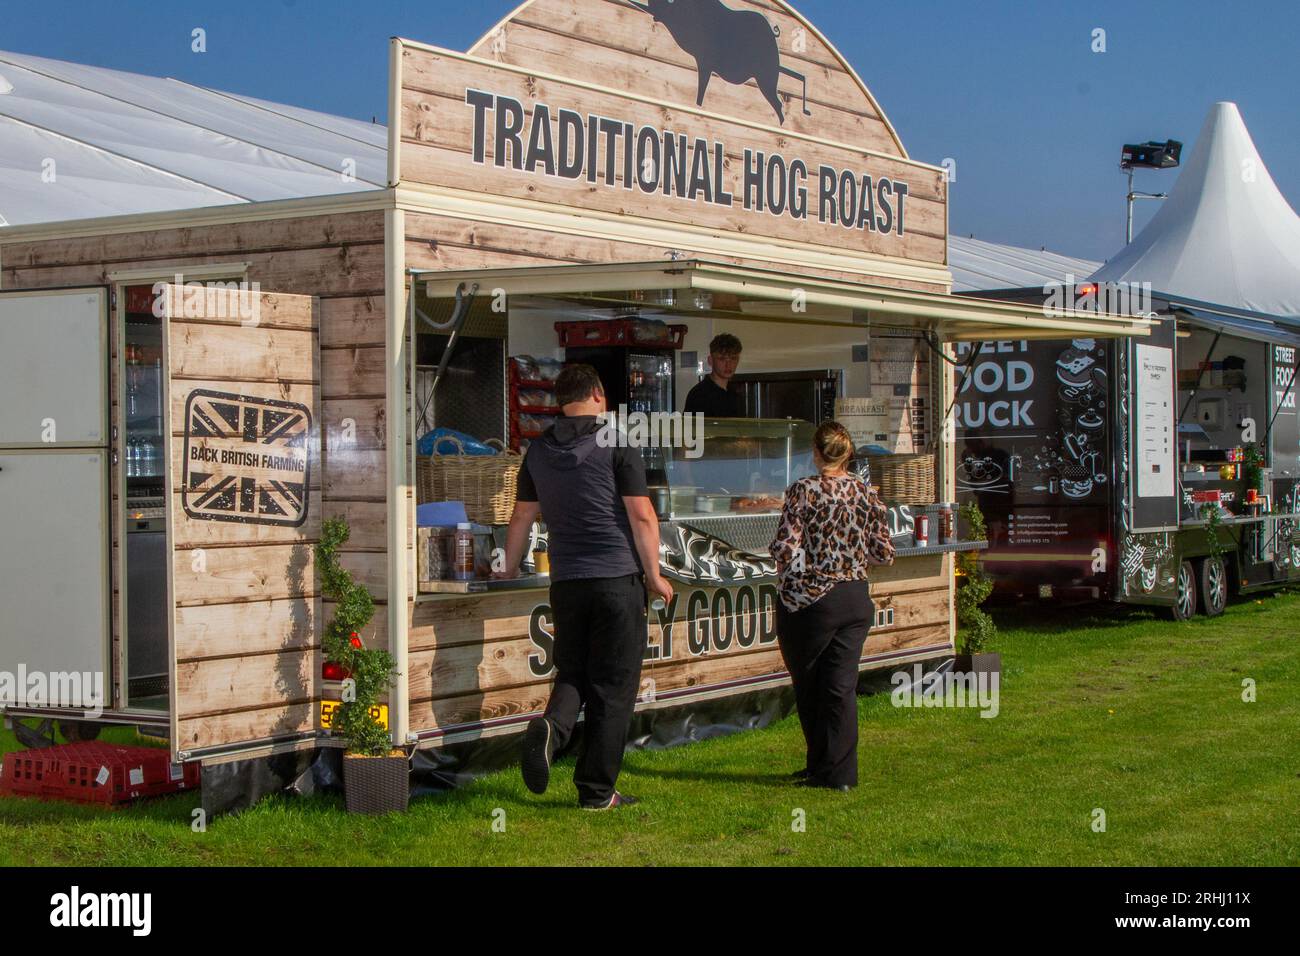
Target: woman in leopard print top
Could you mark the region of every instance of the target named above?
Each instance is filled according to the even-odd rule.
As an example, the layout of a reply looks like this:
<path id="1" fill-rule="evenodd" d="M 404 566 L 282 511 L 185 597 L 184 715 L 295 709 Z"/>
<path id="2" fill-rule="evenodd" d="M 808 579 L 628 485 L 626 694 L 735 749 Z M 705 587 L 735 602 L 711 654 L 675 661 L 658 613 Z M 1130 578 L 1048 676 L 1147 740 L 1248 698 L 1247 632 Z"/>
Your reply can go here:
<path id="1" fill-rule="evenodd" d="M 869 566 L 892 563 L 895 551 L 890 539 L 886 511 L 872 487 L 846 470 L 854 449 L 849 432 L 839 423 L 827 422 L 818 428 L 814 441 L 814 460 L 820 475 L 798 481 L 787 490 L 782 519 L 770 551 L 777 563 L 781 595 L 776 610 L 779 645 L 794 687 L 796 705 L 807 746 L 807 766 L 796 774 L 806 785 L 846 790 L 857 784 L 857 723 L 856 692 L 858 668 L 874 612 L 867 580 Z"/>
<path id="2" fill-rule="evenodd" d="M 890 537 L 885 508 L 873 487 L 841 468 L 836 471 L 823 471 L 818 475 L 795 482 L 786 492 L 783 514 L 771 551 L 778 564 L 781 599 L 789 611 L 797 611 L 813 605 L 838 582 L 867 580 L 869 566 L 891 564 L 895 553 Z"/>

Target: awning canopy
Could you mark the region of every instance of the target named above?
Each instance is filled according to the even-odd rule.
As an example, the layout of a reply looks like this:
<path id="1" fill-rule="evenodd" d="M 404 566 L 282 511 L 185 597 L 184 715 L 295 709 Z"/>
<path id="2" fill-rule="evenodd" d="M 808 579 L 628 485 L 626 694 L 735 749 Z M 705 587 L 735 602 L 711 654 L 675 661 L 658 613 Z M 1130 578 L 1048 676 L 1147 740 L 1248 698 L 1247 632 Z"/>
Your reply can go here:
<path id="1" fill-rule="evenodd" d="M 431 298 L 449 298 L 462 288 L 478 284 L 479 295 L 547 296 L 588 306 L 635 307 L 657 314 L 870 327 L 898 327 L 931 331 L 950 341 L 1084 337 L 1149 336 L 1151 319 L 1090 311 L 1046 310 L 1043 306 L 905 290 L 692 259 L 662 262 L 583 264 L 454 271 L 412 272 Z"/>
<path id="2" fill-rule="evenodd" d="M 1171 300 L 1168 307 L 1177 318 L 1179 327 L 1199 328 L 1249 340 L 1300 348 L 1300 324 L 1264 317 L 1211 308 L 1199 303 L 1187 303 Z"/>

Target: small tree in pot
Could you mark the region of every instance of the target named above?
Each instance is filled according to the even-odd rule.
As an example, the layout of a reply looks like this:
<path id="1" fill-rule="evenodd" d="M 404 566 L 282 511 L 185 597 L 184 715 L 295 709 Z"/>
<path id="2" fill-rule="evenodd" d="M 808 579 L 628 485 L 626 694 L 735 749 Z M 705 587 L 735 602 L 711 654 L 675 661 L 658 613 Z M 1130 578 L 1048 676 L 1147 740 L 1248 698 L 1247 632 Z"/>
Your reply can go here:
<path id="1" fill-rule="evenodd" d="M 980 607 L 993 591 L 993 582 L 983 570 L 978 552 L 960 552 L 956 555 L 955 568 L 959 581 L 955 596 L 956 613 L 961 649 L 955 664 L 956 669 L 963 672 L 989 672 L 1000 671 L 1000 654 L 985 652 L 986 645 L 998 635 L 996 625 L 991 616 Z M 976 503 L 971 502 L 961 507 L 961 516 L 966 526 L 966 540 L 973 541 L 987 540 L 987 526 L 981 510 Z"/>
<path id="2" fill-rule="evenodd" d="M 344 518 L 330 518 L 323 523 L 321 538 L 315 549 L 323 594 L 337 602 L 337 607 L 323 634 L 323 648 L 326 659 L 341 666 L 346 674 L 344 698 L 332 721 L 333 731 L 348 742 L 343 761 L 345 799 L 349 812 L 378 813 L 407 809 L 409 794 L 409 759 L 405 752 L 392 747 L 389 731 L 377 717 L 381 695 L 392 686 L 397 676 L 395 661 L 387 650 L 366 648 L 358 635 L 374 615 L 373 599 L 366 588 L 356 583 L 349 572 L 338 564 L 338 550 L 350 537 L 350 528 Z"/>

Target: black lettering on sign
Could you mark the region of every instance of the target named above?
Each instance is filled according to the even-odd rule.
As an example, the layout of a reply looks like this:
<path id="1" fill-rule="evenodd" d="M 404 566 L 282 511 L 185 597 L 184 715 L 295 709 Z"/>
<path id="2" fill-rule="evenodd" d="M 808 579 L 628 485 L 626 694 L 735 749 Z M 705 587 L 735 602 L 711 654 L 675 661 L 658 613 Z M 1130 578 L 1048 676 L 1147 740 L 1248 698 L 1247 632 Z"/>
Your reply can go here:
<path id="1" fill-rule="evenodd" d="M 554 643 L 552 609 L 547 603 L 535 607 L 530 615 L 529 628 L 529 637 L 533 644 L 542 653 L 528 655 L 528 665 L 531 673 L 535 676 L 541 678 L 550 676 L 554 670 Z"/>
<path id="2" fill-rule="evenodd" d="M 733 603 L 731 591 L 724 588 L 714 592 L 712 604 L 713 632 L 713 643 L 715 648 L 720 651 L 728 650 L 732 642 L 735 626 L 733 615 Z"/>
<path id="3" fill-rule="evenodd" d="M 776 603 L 779 599 L 778 589 L 773 585 L 767 583 L 759 586 L 759 615 L 760 629 L 759 644 L 773 644 L 777 639 L 775 614 L 776 610 Z"/>
<path id="4" fill-rule="evenodd" d="M 296 403 L 197 389 L 189 393 L 186 403 L 182 485 L 182 504 L 188 519 L 299 527 L 306 521 L 310 480 L 310 444 L 313 428 L 310 408 Z"/>
<path id="5" fill-rule="evenodd" d="M 470 154 L 474 163 L 485 166 L 490 147 L 495 167 L 560 180 L 585 180 L 598 187 L 603 169 L 604 188 L 618 188 L 618 172 L 622 174 L 622 188 L 703 205 L 733 207 L 736 198 L 728 189 L 725 142 L 593 114 L 584 115 L 572 109 L 533 101 L 530 115 L 518 99 L 467 88 L 464 103 L 473 110 L 473 141 Z M 859 231 L 904 234 L 904 204 L 910 188 L 904 183 L 860 171 L 818 164 L 817 218 L 821 224 Z M 811 167 L 808 160 L 744 148 L 739 179 L 744 210 L 803 221 L 810 217 L 808 185 Z"/>
<path id="6" fill-rule="evenodd" d="M 693 657 L 705 654 L 709 650 L 711 625 L 707 613 L 709 606 L 709 598 L 705 591 L 695 590 L 690 593 L 687 604 L 688 638 L 688 651 Z"/>
<path id="7" fill-rule="evenodd" d="M 737 590 L 735 613 L 737 621 L 737 630 L 736 639 L 739 646 L 743 648 L 752 647 L 758 636 L 759 626 L 757 607 L 757 601 L 754 589 L 749 586 L 744 586 Z"/>
<path id="8" fill-rule="evenodd" d="M 675 591 L 672 598 L 665 607 L 656 611 L 656 615 L 660 633 L 658 643 L 649 643 L 648 648 L 649 659 L 668 660 L 673 657 L 673 625 L 680 600 L 680 594 Z"/>

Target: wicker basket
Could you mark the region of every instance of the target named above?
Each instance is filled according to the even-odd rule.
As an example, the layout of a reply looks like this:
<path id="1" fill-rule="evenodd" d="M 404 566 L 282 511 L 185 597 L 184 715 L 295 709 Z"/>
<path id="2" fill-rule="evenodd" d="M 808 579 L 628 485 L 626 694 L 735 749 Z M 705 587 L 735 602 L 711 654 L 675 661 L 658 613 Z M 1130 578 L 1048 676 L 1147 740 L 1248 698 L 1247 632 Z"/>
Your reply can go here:
<path id="1" fill-rule="evenodd" d="M 871 472 L 877 480 L 878 489 L 882 500 L 890 504 L 929 505 L 936 501 L 935 471 L 936 463 L 935 454 L 914 454 L 871 457 Z"/>
<path id="2" fill-rule="evenodd" d="M 346 810 L 350 813 L 377 814 L 407 810 L 409 801 L 409 759 L 405 755 L 397 756 L 369 757 L 356 755 L 345 755 L 342 759 Z"/>
<path id="3" fill-rule="evenodd" d="M 491 439 L 486 444 L 494 444 L 501 448 L 500 454 L 492 456 L 464 455 L 462 444 L 453 436 L 442 441 L 455 443 L 460 452 L 455 454 L 439 454 L 436 447 L 432 456 L 418 458 L 417 466 L 418 503 L 441 501 L 463 501 L 470 522 L 487 525 L 503 525 L 509 522 L 516 502 L 517 478 L 524 456 L 508 450 L 499 440 Z"/>

